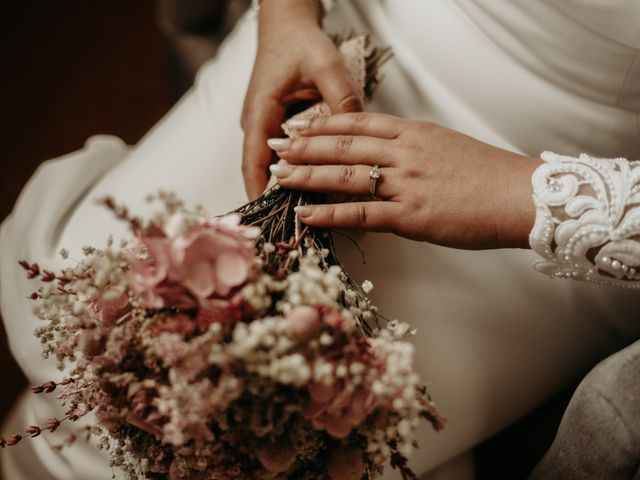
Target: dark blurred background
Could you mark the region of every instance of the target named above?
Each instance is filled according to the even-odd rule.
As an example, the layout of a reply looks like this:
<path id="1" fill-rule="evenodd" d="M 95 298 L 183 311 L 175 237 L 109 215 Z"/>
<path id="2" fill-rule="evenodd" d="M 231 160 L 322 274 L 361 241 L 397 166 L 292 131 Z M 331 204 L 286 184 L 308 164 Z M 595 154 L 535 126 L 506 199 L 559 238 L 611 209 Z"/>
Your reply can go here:
<path id="1" fill-rule="evenodd" d="M 88 136 L 101 133 L 113 134 L 133 145 L 160 118 L 189 86 L 199 65 L 214 54 L 217 46 L 239 15 L 247 6 L 249 0 L 70 0 L 56 2 L 42 1 L 9 2 L 4 8 L 0 31 L 0 47 L 2 54 L 0 138 L 1 153 L 0 220 L 8 215 L 23 185 L 42 161 L 81 148 Z M 570 394 L 570 389 L 534 413 L 482 445 L 476 451 L 478 480 L 504 478 L 515 480 L 525 477 L 552 439 L 561 414 Z M 27 384 L 9 352 L 5 334 L 0 323 L 0 422 L 17 395 Z"/>
<path id="2" fill-rule="evenodd" d="M 1 152 L 0 219 L 6 217 L 25 182 L 42 161 L 81 148 L 87 137 L 97 133 L 111 133 L 119 136 L 129 143 L 135 143 L 170 107 L 172 99 L 167 73 L 166 41 L 158 26 L 154 0 L 67 0 L 63 2 L 36 1 L 12 2 L 4 6 L 0 32 L 0 48 L 2 52 L 0 143 Z M 5 414 L 16 395 L 26 382 L 9 354 L 3 329 L 0 335 L 0 413 Z"/>

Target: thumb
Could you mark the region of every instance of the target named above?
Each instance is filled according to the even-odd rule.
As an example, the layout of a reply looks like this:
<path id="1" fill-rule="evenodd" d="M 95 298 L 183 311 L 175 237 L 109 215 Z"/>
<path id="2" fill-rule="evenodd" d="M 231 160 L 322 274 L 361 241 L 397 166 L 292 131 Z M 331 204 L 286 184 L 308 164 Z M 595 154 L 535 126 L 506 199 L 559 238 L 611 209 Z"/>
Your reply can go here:
<path id="1" fill-rule="evenodd" d="M 362 92 L 357 92 L 346 66 L 337 58 L 329 67 L 323 69 L 314 81 L 324 100 L 330 108 L 332 114 L 342 113 L 359 112 L 363 110 Z"/>

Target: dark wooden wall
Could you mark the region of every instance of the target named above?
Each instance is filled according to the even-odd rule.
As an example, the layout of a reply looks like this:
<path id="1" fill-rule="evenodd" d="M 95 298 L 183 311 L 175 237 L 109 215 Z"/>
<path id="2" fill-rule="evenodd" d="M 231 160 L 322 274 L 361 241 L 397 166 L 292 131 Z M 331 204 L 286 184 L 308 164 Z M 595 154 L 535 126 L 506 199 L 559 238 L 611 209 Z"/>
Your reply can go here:
<path id="1" fill-rule="evenodd" d="M 155 0 L 67 0 L 60 2 L 26 0 L 22 2 L 10 2 L 3 7 L 0 23 L 0 157 L 0 220 L 7 215 L 23 185 L 41 161 L 80 148 L 88 136 L 99 133 L 108 133 L 120 136 L 128 143 L 135 143 L 168 109 L 172 102 L 168 79 L 165 39 L 158 26 Z M 0 416 L 6 413 L 15 396 L 26 383 L 11 357 L 2 330 L 0 340 Z"/>

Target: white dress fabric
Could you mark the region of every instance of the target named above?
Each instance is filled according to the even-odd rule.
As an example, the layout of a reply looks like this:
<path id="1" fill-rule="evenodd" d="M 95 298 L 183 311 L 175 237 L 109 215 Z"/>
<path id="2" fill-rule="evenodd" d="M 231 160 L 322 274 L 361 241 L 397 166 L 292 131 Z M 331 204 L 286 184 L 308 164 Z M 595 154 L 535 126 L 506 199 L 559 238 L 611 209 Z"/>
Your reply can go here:
<path id="1" fill-rule="evenodd" d="M 338 0 L 325 21 L 330 32 L 370 32 L 378 43 L 392 46 L 396 56 L 384 68 L 384 79 L 370 108 L 409 118 L 435 121 L 494 145 L 533 156 L 547 149 L 573 156 L 585 151 L 600 157 L 640 158 L 640 3 L 636 0 Z M 421 450 L 410 461 L 420 475 L 465 451 L 512 422 L 579 377 L 604 356 L 632 342 L 640 333 L 637 292 L 565 280 L 552 280 L 531 269 L 536 254 L 524 250 L 461 251 L 406 240 L 389 234 L 360 234 L 357 240 L 366 253 L 366 265 L 348 242 L 338 244 L 342 259 L 356 280 L 372 279 L 374 300 L 387 316 L 398 317 L 417 326 L 417 366 L 449 424 L 437 435 L 425 427 L 420 435 Z M 93 202 L 108 193 L 142 215 L 150 212 L 144 196 L 161 188 L 173 190 L 190 203 L 203 203 L 211 213 L 223 213 L 245 202 L 240 167 L 242 133 L 238 121 L 255 54 L 257 22 L 251 11 L 239 23 L 216 56 L 201 70 L 195 86 L 138 145 L 130 149 L 113 137 L 93 137 L 82 151 L 45 163 L 32 178 L 0 232 L 0 289 L 2 313 L 13 353 L 33 385 L 60 377 L 53 362 L 43 360 L 33 330 L 38 325 L 26 297 L 36 287 L 17 266 L 17 259 L 27 259 L 52 269 L 65 265 L 56 253 L 64 246 L 77 258 L 83 245 L 103 246 L 109 233 L 122 238 L 126 229 Z M 61 441 L 63 433 L 24 441 L 16 448 L 5 449 L 0 460 L 5 480 L 94 480 L 110 478 L 112 473 L 104 454 L 82 441 L 58 454 L 51 446 Z M 9 435 L 61 412 L 53 396 L 24 395 L 1 431 Z M 391 470 L 384 480 L 399 478 Z"/>

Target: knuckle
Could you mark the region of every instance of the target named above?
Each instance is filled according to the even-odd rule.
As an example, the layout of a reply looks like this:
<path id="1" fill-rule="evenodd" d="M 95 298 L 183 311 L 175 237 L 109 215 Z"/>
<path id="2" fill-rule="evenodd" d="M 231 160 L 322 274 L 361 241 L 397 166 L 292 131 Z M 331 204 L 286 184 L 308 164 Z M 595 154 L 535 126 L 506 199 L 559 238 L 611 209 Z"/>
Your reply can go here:
<path id="1" fill-rule="evenodd" d="M 423 175 L 423 170 L 419 168 L 417 168 L 413 166 L 408 166 L 410 167 L 405 168 L 403 174 L 404 172 L 404 177 L 407 179 L 412 179 L 421 178 Z"/>
<path id="2" fill-rule="evenodd" d="M 326 126 L 328 117 L 326 116 L 321 116 L 311 119 L 311 120 L 309 124 L 309 130 L 317 130 L 322 129 Z"/>
<path id="3" fill-rule="evenodd" d="M 335 155 L 336 159 L 342 158 L 349 150 L 353 142 L 354 137 L 347 135 L 340 135 L 336 142 L 335 151 Z"/>
<path id="4" fill-rule="evenodd" d="M 307 151 L 309 139 L 306 137 L 298 136 L 291 140 L 291 142 L 289 146 L 289 150 L 295 154 L 302 155 Z"/>
<path id="5" fill-rule="evenodd" d="M 360 225 L 367 225 L 368 217 L 368 213 L 366 204 L 358 204 L 356 207 L 356 216 L 357 220 Z"/>
<path id="6" fill-rule="evenodd" d="M 309 166 L 302 166 L 295 169 L 294 172 L 296 171 L 300 172 L 298 174 L 301 181 L 304 183 L 310 182 L 313 178 L 313 171 L 311 167 Z"/>
<path id="7" fill-rule="evenodd" d="M 356 179 L 356 172 L 355 167 L 351 166 L 341 166 L 339 172 L 339 183 L 344 186 L 348 186 L 354 183 Z"/>
<path id="8" fill-rule="evenodd" d="M 334 206 L 327 206 L 325 210 L 324 215 L 325 221 L 330 224 L 335 224 L 336 218 L 337 220 L 336 210 Z"/>
<path id="9" fill-rule="evenodd" d="M 369 123 L 370 119 L 370 114 L 366 112 L 357 112 L 353 114 L 353 122 L 356 124 L 365 125 Z"/>
<path id="10" fill-rule="evenodd" d="M 362 103 L 359 97 L 352 93 L 343 97 L 338 103 L 338 107 L 340 111 L 345 112 L 356 112 L 362 109 Z"/>
<path id="11" fill-rule="evenodd" d="M 409 214 L 414 216 L 422 212 L 424 213 L 425 208 L 426 204 L 425 200 L 420 197 L 414 197 L 409 199 L 406 204 L 406 208 Z"/>

